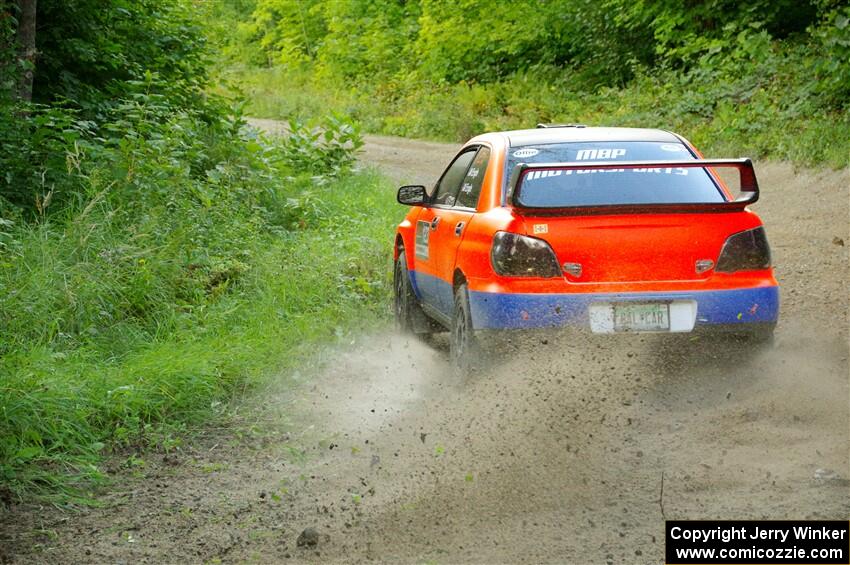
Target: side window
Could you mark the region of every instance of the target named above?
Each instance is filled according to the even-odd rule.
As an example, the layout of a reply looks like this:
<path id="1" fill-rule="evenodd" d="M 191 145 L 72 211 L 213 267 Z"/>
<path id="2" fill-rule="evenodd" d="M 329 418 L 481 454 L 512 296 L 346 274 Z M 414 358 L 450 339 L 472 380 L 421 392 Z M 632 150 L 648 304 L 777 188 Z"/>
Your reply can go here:
<path id="1" fill-rule="evenodd" d="M 468 169 L 476 153 L 474 148 L 463 153 L 456 158 L 444 173 L 437 185 L 432 203 L 436 205 L 454 206 L 460 186 L 466 175 Z"/>
<path id="2" fill-rule="evenodd" d="M 461 188 L 458 194 L 455 206 L 470 208 L 476 208 L 478 201 L 489 159 L 490 151 L 488 147 L 481 147 L 477 153 L 461 184 Z"/>

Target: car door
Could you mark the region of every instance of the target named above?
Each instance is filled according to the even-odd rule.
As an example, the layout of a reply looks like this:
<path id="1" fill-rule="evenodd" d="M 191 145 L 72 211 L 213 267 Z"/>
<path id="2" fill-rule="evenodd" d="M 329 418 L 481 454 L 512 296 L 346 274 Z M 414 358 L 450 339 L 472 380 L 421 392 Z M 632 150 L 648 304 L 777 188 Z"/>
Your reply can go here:
<path id="1" fill-rule="evenodd" d="M 462 240 L 464 232 L 475 210 L 489 156 L 489 149 L 483 146 L 471 146 L 463 150 L 448 167 L 435 187 L 431 205 L 420 214 L 417 224 L 417 241 L 416 268 L 418 272 L 427 273 L 425 288 L 420 286 L 426 303 L 446 316 L 450 316 L 453 308 L 453 274 L 458 247 Z"/>

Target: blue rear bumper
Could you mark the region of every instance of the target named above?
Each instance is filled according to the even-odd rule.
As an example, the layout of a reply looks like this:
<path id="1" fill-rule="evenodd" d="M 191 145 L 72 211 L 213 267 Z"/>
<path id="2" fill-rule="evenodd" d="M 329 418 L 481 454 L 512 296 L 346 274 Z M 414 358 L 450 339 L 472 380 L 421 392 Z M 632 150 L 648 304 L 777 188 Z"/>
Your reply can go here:
<path id="1" fill-rule="evenodd" d="M 589 327 L 589 304 L 596 302 L 658 301 L 693 300 L 698 304 L 694 331 L 703 326 L 749 324 L 773 324 L 778 320 L 779 308 L 779 290 L 777 286 L 770 286 L 745 289 L 673 292 L 568 294 L 514 294 L 471 291 L 469 296 L 473 325 L 476 329 L 509 329 L 578 326 Z"/>

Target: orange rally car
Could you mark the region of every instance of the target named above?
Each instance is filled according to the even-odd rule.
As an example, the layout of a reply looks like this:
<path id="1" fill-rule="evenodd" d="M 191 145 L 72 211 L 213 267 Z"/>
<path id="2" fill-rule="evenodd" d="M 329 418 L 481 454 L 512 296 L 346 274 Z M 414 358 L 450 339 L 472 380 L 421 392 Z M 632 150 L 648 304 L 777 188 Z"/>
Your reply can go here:
<path id="1" fill-rule="evenodd" d="M 467 141 L 430 192 L 423 186 L 404 186 L 398 190 L 398 202 L 413 206 L 398 227 L 395 240 L 394 311 L 399 328 L 418 333 L 449 329 L 452 360 L 463 370 L 477 347 L 475 330 L 578 326 L 595 333 L 730 331 L 761 340 L 771 339 L 779 312 L 779 290 L 762 221 L 747 207 L 758 199 L 759 190 L 752 164 L 748 159 L 703 160 L 697 150 L 681 136 L 663 130 L 562 125 L 484 134 Z"/>

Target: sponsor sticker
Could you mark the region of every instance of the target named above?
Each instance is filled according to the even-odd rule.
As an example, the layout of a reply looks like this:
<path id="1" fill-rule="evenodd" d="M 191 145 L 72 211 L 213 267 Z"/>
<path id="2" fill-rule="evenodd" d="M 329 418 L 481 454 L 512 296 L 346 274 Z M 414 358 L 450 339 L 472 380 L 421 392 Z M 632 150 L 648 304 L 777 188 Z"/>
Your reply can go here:
<path id="1" fill-rule="evenodd" d="M 523 148 L 525 149 L 520 149 L 512 153 L 513 157 L 522 158 L 531 157 L 537 155 L 539 152 L 539 150 L 532 148 Z"/>
<path id="2" fill-rule="evenodd" d="M 685 150 L 684 146 L 677 144 L 660 144 L 660 149 L 670 152 L 682 152 Z"/>
<path id="3" fill-rule="evenodd" d="M 622 148 L 612 148 L 608 149 L 583 149 L 577 152 L 576 161 L 587 160 L 598 160 L 615 159 L 626 155 L 626 149 Z"/>
<path id="4" fill-rule="evenodd" d="M 548 233 L 548 224 L 533 224 L 533 234 L 544 234 Z"/>
<path id="5" fill-rule="evenodd" d="M 681 167 L 669 168 L 636 168 L 632 170 L 636 173 L 649 173 L 664 174 L 682 176 L 688 176 L 689 173 L 687 168 Z"/>
<path id="6" fill-rule="evenodd" d="M 570 171 L 554 170 L 546 170 L 542 171 L 533 171 L 527 174 L 526 180 L 534 180 L 544 178 L 560 176 L 564 173 L 569 174 L 572 172 Z"/>

